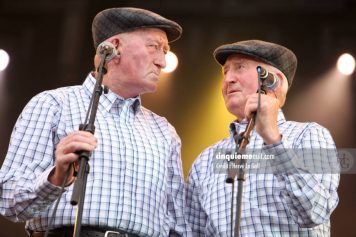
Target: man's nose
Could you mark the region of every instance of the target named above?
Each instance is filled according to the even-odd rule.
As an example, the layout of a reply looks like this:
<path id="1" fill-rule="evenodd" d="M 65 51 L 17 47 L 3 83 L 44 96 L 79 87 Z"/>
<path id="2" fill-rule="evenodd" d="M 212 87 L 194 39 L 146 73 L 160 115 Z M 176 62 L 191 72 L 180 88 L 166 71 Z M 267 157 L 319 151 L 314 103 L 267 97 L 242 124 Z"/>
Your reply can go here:
<path id="1" fill-rule="evenodd" d="M 161 69 L 166 67 L 166 62 L 165 53 L 162 51 L 160 51 L 157 55 L 156 59 L 155 59 L 154 63 L 161 68 Z"/>
<path id="2" fill-rule="evenodd" d="M 225 82 L 229 83 L 233 83 L 237 81 L 237 78 L 235 74 L 231 72 L 227 72 L 224 76 L 224 78 Z"/>

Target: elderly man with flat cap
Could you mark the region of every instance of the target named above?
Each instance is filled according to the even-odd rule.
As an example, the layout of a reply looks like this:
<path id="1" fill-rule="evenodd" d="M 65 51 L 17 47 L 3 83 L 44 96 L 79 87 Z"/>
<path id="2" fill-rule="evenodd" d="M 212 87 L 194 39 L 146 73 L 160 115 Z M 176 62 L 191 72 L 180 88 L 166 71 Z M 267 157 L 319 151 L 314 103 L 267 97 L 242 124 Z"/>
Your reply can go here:
<path id="1" fill-rule="evenodd" d="M 297 68 L 297 59 L 292 51 L 281 45 L 257 40 L 248 40 L 220 46 L 214 52 L 214 57 L 223 68 L 222 94 L 228 111 L 238 118 L 229 125 L 230 136 L 205 149 L 194 162 L 188 177 L 187 194 L 187 217 L 193 231 L 193 236 L 234 236 L 237 232 L 242 236 L 330 236 L 330 216 L 338 203 L 337 189 L 339 181 L 338 169 L 333 169 L 337 164 L 334 142 L 328 130 L 315 123 L 300 123 L 286 120 L 281 109 L 285 102 L 287 92 L 291 85 Z M 245 150 L 246 164 L 230 162 L 245 156 L 236 151 L 235 135 L 243 134 L 250 119 L 255 119 L 255 126 L 251 133 Z M 237 200 L 237 176 L 229 176 L 232 169 L 244 168 L 245 180 L 242 184 L 241 218 L 236 220 Z M 259 82 L 258 67 L 269 73 L 266 80 Z M 255 93 L 261 84 L 266 94 Z M 234 185 L 225 181 L 228 177 L 235 180 Z M 240 228 L 236 232 L 235 223 L 240 223 Z M 322 156 L 316 154 L 323 151 Z"/>
<path id="2" fill-rule="evenodd" d="M 2 215 L 14 221 L 26 221 L 26 229 L 31 236 L 38 237 L 42 236 L 49 227 L 49 237 L 73 236 L 73 226 L 75 222 L 76 210 L 70 203 L 73 187 L 73 168 L 65 181 L 65 174 L 72 163 L 78 160 L 78 151 L 84 150 L 92 153 L 90 163 L 82 221 L 81 237 L 154 236 L 189 236 L 189 227 L 184 216 L 185 197 L 184 192 L 184 181 L 181 163 L 181 142 L 175 130 L 168 121 L 142 106 L 140 96 L 145 93 L 150 93 L 156 91 L 161 69 L 166 66 L 165 55 L 169 48 L 169 42 L 175 41 L 181 36 L 182 28 L 176 23 L 150 11 L 134 8 L 113 8 L 102 11 L 95 16 L 92 26 L 92 31 L 95 49 L 105 42 L 112 47 L 114 55 L 106 64 L 107 72 L 103 78 L 103 83 L 109 91 L 100 97 L 95 124 L 96 128 L 95 135 L 84 131 L 78 131 L 79 125 L 84 122 L 97 76 L 97 71 L 89 73 L 82 85 L 66 87 L 40 93 L 30 100 L 19 117 L 13 131 L 7 155 L 0 174 L 0 210 Z M 61 192 L 60 185 L 66 181 L 66 186 L 62 196 L 52 226 L 49 221 L 54 208 L 54 204 Z M 94 60 L 96 68 L 99 64 L 99 58 L 97 54 Z"/>

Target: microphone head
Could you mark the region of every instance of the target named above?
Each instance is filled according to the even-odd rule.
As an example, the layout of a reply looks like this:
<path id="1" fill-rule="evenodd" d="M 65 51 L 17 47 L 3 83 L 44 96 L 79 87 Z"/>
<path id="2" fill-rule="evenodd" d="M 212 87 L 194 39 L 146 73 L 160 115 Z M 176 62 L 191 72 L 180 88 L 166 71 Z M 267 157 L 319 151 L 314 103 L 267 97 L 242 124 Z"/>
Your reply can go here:
<path id="1" fill-rule="evenodd" d="M 109 61 L 115 57 L 118 56 L 118 53 L 116 48 L 115 45 L 107 41 L 103 41 L 97 48 L 97 49 L 96 53 L 102 57 L 103 56 L 105 56 L 105 61 Z"/>
<path id="2" fill-rule="evenodd" d="M 277 75 L 270 73 L 269 72 L 268 80 L 265 80 L 265 85 L 266 83 L 267 90 L 272 91 L 274 91 L 277 87 L 279 84 L 279 79 Z"/>
<path id="3" fill-rule="evenodd" d="M 260 66 L 256 66 L 258 67 L 256 68 L 260 78 L 262 79 L 266 79 L 269 73 L 268 73 L 267 69 L 264 68 Z"/>
<path id="4" fill-rule="evenodd" d="M 277 75 L 273 74 L 268 72 L 268 70 L 260 66 L 256 66 L 258 67 L 256 68 L 259 75 L 259 78 L 262 82 L 262 84 L 266 90 L 272 91 L 276 89 L 276 88 L 279 84 L 279 79 Z"/>

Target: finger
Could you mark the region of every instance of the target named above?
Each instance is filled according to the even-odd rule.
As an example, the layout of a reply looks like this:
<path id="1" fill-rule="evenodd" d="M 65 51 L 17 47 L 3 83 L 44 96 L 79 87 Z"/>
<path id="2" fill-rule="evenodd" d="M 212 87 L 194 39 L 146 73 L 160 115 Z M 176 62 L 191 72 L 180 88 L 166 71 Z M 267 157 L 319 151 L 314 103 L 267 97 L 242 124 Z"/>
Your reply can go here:
<path id="1" fill-rule="evenodd" d="M 75 152 L 83 150 L 86 151 L 90 152 L 94 150 L 96 148 L 96 144 L 89 143 L 85 142 L 73 142 L 66 144 L 62 149 L 63 154 L 75 153 Z"/>
<path id="2" fill-rule="evenodd" d="M 92 134 L 88 132 L 82 131 L 78 131 L 73 133 L 66 137 L 70 140 L 77 141 L 91 141 L 95 142 L 97 141 L 96 137 Z"/>
<path id="3" fill-rule="evenodd" d="M 64 176 L 68 169 L 71 164 L 79 159 L 79 155 L 73 153 L 62 156 L 58 157 L 57 156 L 56 163 L 56 171 L 58 176 L 59 174 L 59 177 L 64 177 Z"/>
<path id="4" fill-rule="evenodd" d="M 250 96 L 247 102 L 248 105 L 252 105 L 256 106 L 256 111 L 259 104 L 260 108 L 260 110 L 264 111 L 264 110 L 269 108 L 269 107 L 275 103 L 278 103 L 278 100 L 273 97 L 265 95 L 261 95 L 261 97 L 260 101 L 257 94 L 255 94 Z"/>
<path id="5" fill-rule="evenodd" d="M 78 160 L 79 159 L 79 155 L 75 153 L 70 153 L 68 154 L 62 154 L 61 156 L 57 157 L 57 161 L 59 162 L 56 162 L 62 166 L 64 166 L 69 167 L 67 166 L 74 162 Z"/>
<path id="6" fill-rule="evenodd" d="M 245 108 L 245 112 L 244 110 L 245 116 L 247 119 L 251 119 L 252 118 L 252 114 L 256 112 L 257 110 L 257 104 L 255 102 L 251 101 L 250 100 L 247 104 L 246 102 Z"/>
<path id="7" fill-rule="evenodd" d="M 268 111 L 271 103 L 273 98 L 269 97 L 265 95 L 261 95 L 261 99 L 260 101 L 257 94 L 254 94 L 249 96 L 245 106 L 245 111 L 244 111 L 246 118 L 250 119 L 254 115 L 252 114 L 258 111 L 256 110 L 260 110 L 257 112 L 263 113 L 264 111 Z"/>
<path id="8" fill-rule="evenodd" d="M 71 144 L 72 143 L 85 143 L 90 144 L 96 146 L 97 144 L 97 139 L 94 135 L 87 132 L 83 132 L 81 131 L 80 133 L 78 132 L 73 133 L 62 139 L 61 140 L 59 144 L 60 146 L 65 147 Z"/>

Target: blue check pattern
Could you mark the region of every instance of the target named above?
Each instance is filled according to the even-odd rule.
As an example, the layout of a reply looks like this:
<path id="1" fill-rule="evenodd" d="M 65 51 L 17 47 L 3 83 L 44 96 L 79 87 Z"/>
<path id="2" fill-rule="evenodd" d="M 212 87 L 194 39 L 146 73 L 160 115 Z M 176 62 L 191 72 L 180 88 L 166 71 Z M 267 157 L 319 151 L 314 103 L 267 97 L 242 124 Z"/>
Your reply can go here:
<path id="1" fill-rule="evenodd" d="M 185 197 L 184 180 L 181 161 L 181 142 L 175 130 L 166 119 L 155 114 L 141 105 L 140 97 L 125 100 L 110 91 L 101 96 L 95 123 L 96 128 L 95 135 L 98 139 L 98 146 L 91 156 L 84 208 L 82 225 L 89 226 L 117 228 L 141 236 L 187 236 L 190 231 L 184 216 Z M 55 163 L 55 151 L 60 139 L 79 129 L 79 124 L 83 123 L 95 83 L 93 76 L 89 74 L 83 85 L 61 88 L 41 93 L 33 98 L 24 109 L 17 121 L 13 131 L 7 155 L 0 172 L 0 213 L 13 221 L 26 221 L 26 229 L 43 231 L 47 228 L 54 203 L 61 191 L 60 187 L 55 186 L 48 182 L 47 178 Z M 75 224 L 76 207 L 70 206 L 73 184 L 64 191 L 59 206 L 53 228 Z"/>
<path id="2" fill-rule="evenodd" d="M 261 172 L 247 173 L 243 194 L 240 232 L 243 237 L 258 236 L 262 237 L 271 236 L 275 237 L 290 236 L 330 236 L 330 216 L 338 203 L 337 189 L 339 182 L 339 173 L 335 172 L 323 173 L 308 172 L 305 164 L 310 164 L 311 160 L 305 160 L 300 156 L 293 154 L 292 150 L 302 150 L 310 147 L 315 150 L 326 149 L 330 150 L 329 155 L 322 157 L 323 161 L 334 165 L 338 164 L 334 142 L 328 130 L 315 123 L 301 123 L 286 121 L 281 109 L 278 115 L 278 125 L 283 136 L 282 141 L 272 145 L 265 145 L 261 137 L 253 130 L 247 149 L 258 148 L 269 154 L 277 154 L 272 162 L 276 168 L 273 172 L 265 173 Z M 217 236 L 221 237 L 230 236 L 231 226 L 231 203 L 232 185 L 225 182 L 227 173 L 215 173 L 213 165 L 213 160 L 217 150 L 235 149 L 235 143 L 232 136 L 235 132 L 239 133 L 245 131 L 247 121 L 230 123 L 230 137 L 222 140 L 203 151 L 195 161 L 189 174 L 187 189 L 187 205 L 186 214 L 193 231 L 193 236 Z M 234 205 L 236 204 L 237 182 L 235 178 L 234 196 Z"/>

